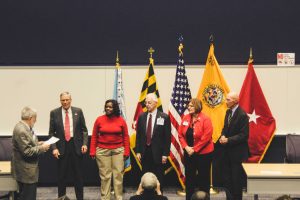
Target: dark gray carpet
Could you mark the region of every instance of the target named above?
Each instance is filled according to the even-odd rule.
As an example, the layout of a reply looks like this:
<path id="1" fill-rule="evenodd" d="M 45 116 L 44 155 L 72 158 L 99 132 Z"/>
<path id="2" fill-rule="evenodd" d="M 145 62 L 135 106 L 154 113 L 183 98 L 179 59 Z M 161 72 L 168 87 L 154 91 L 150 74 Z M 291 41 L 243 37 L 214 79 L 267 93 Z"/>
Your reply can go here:
<path id="1" fill-rule="evenodd" d="M 40 200 L 53 200 L 57 199 L 57 188 L 55 187 L 39 187 L 38 190 L 37 199 Z M 89 200 L 100 200 L 100 188 L 98 187 L 85 187 L 84 190 L 84 199 Z M 185 200 L 185 197 L 178 196 L 177 194 L 178 188 L 166 188 L 164 191 L 164 195 L 168 197 L 169 200 Z M 267 194 L 265 195 L 259 195 L 259 200 L 273 200 L 282 195 L 277 195 Z M 136 189 L 134 188 L 126 188 L 126 190 L 124 194 L 124 200 L 127 200 L 135 193 Z M 225 193 L 221 190 L 218 194 L 212 195 L 211 196 L 211 200 L 222 200 L 226 199 L 225 197 Z M 75 199 L 75 196 L 74 189 L 70 187 L 71 188 L 67 188 L 67 196 L 71 199 Z M 253 195 L 248 194 L 244 192 L 243 199 L 244 200 L 252 200 L 254 199 Z"/>

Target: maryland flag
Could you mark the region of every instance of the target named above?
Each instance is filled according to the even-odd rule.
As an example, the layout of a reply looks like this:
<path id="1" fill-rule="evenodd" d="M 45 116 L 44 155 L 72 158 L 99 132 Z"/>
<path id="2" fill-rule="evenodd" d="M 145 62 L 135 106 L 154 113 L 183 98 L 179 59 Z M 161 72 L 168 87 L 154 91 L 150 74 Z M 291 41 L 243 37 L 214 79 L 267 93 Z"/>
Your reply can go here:
<path id="1" fill-rule="evenodd" d="M 203 110 L 202 110 L 205 114 L 209 116 L 212 121 L 213 127 L 213 141 L 216 142 L 220 136 L 224 124 L 224 120 L 225 114 L 227 109 L 225 101 L 227 94 L 230 90 L 223 76 L 216 58 L 214 54 L 214 45 L 211 43 L 202 80 L 200 87 L 198 91 L 197 98 L 201 100 L 203 104 Z"/>
<path id="2" fill-rule="evenodd" d="M 240 93 L 240 99 L 239 103 L 241 107 L 245 110 L 249 117 L 249 137 L 248 141 L 250 152 L 250 157 L 248 158 L 248 162 L 259 163 L 263 158 L 273 138 L 275 131 L 276 127 L 276 123 L 261 88 L 254 69 L 252 56 L 250 54 L 250 58 L 248 64 L 248 70 L 242 87 Z"/>
<path id="3" fill-rule="evenodd" d="M 156 78 L 154 72 L 154 59 L 152 58 L 152 54 L 155 50 L 151 47 L 148 51 L 150 54 L 149 62 L 150 61 L 148 70 L 144 79 L 144 80 L 140 96 L 137 105 L 133 121 L 132 128 L 135 129 L 136 127 L 137 121 L 140 114 L 147 111 L 145 104 L 145 99 L 147 94 L 151 93 L 155 93 L 156 94 L 158 98 L 157 109 L 161 111 L 162 111 L 162 107 L 161 100 L 159 94 L 158 87 L 156 82 Z M 131 151 L 135 158 L 140 169 L 142 169 L 141 165 L 138 161 L 134 150 L 135 147 L 136 133 L 133 133 L 130 137 L 130 141 Z"/>
<path id="4" fill-rule="evenodd" d="M 126 116 L 125 101 L 123 85 L 122 72 L 119 62 L 118 51 L 117 53 L 116 63 L 115 74 L 115 79 L 113 95 L 113 99 L 117 100 L 118 104 L 119 104 L 120 112 L 121 116 L 126 120 Z M 130 156 L 125 160 L 124 165 L 124 172 L 127 172 L 131 170 L 131 167 Z"/>

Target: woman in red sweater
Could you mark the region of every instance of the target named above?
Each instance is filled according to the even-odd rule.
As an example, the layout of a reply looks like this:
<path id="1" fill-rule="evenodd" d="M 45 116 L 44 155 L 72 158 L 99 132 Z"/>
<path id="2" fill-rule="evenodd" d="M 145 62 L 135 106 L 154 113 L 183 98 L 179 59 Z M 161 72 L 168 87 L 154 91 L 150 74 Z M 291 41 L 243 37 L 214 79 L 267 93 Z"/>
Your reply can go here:
<path id="1" fill-rule="evenodd" d="M 105 115 L 100 116 L 95 120 L 90 146 L 90 155 L 92 158 L 96 158 L 97 164 L 99 168 L 99 174 L 101 181 L 101 185 L 100 189 L 101 193 L 101 200 L 110 200 L 111 182 L 113 176 L 113 184 L 115 195 L 115 200 L 122 200 L 123 196 L 123 178 L 124 162 L 130 154 L 129 140 L 128 129 L 125 121 L 120 115 L 120 110 L 118 104 L 116 100 L 110 99 L 105 102 Z"/>
<path id="2" fill-rule="evenodd" d="M 180 143 L 184 151 L 184 156 L 185 174 L 186 178 L 185 182 L 186 188 L 186 200 L 190 200 L 192 195 L 197 187 L 201 190 L 209 194 L 210 184 L 210 169 L 213 155 L 214 145 L 212 139 L 213 130 L 212 123 L 209 117 L 202 113 L 202 102 L 195 98 L 194 98 L 189 101 L 188 108 L 189 114 L 185 115 L 182 120 L 181 124 L 179 128 L 179 133 L 178 135 Z"/>

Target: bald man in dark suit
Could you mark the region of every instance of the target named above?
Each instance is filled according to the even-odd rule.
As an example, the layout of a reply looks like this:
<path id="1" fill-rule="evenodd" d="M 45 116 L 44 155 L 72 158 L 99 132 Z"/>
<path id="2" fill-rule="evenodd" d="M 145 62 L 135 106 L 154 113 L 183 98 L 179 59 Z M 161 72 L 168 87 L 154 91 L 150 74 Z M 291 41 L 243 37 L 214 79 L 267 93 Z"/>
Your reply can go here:
<path id="1" fill-rule="evenodd" d="M 230 193 L 226 192 L 227 200 L 242 200 L 242 188 L 245 178 L 245 174 L 242 166 L 242 162 L 247 160 L 249 155 L 248 143 L 249 131 L 249 122 L 247 114 L 239 105 L 239 97 L 236 93 L 232 92 L 227 94 L 226 102 L 228 109 L 225 116 L 224 126 L 222 132 L 219 142 L 223 147 L 223 168 L 222 173 L 224 180 L 224 185 Z"/>

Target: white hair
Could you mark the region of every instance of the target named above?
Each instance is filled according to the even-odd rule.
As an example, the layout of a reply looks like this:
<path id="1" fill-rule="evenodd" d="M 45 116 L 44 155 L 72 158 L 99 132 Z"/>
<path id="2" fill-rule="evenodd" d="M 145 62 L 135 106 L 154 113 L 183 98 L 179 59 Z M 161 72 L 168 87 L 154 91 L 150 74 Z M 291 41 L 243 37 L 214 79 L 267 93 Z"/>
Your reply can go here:
<path id="1" fill-rule="evenodd" d="M 71 96 L 70 92 L 66 91 L 64 93 L 63 91 L 60 95 L 60 99 L 62 96 L 69 96 L 71 100 Z"/>
<path id="2" fill-rule="evenodd" d="M 238 103 L 239 101 L 239 96 L 236 92 L 232 91 L 233 92 L 229 92 L 227 95 L 227 97 L 229 97 L 234 100 L 234 101 Z"/>
<path id="3" fill-rule="evenodd" d="M 23 120 L 27 120 L 33 117 L 36 117 L 37 115 L 37 111 L 34 109 L 28 106 L 27 106 L 23 108 L 21 112 L 21 119 Z"/>
<path id="4" fill-rule="evenodd" d="M 154 102 L 158 102 L 158 98 L 156 94 L 154 93 L 149 93 L 148 95 L 147 93 L 146 99 L 153 100 Z"/>
<path id="5" fill-rule="evenodd" d="M 141 179 L 141 185 L 143 189 L 150 190 L 155 189 L 157 186 L 158 179 L 157 178 L 153 173 L 149 172 L 148 172 L 144 174 Z"/>

